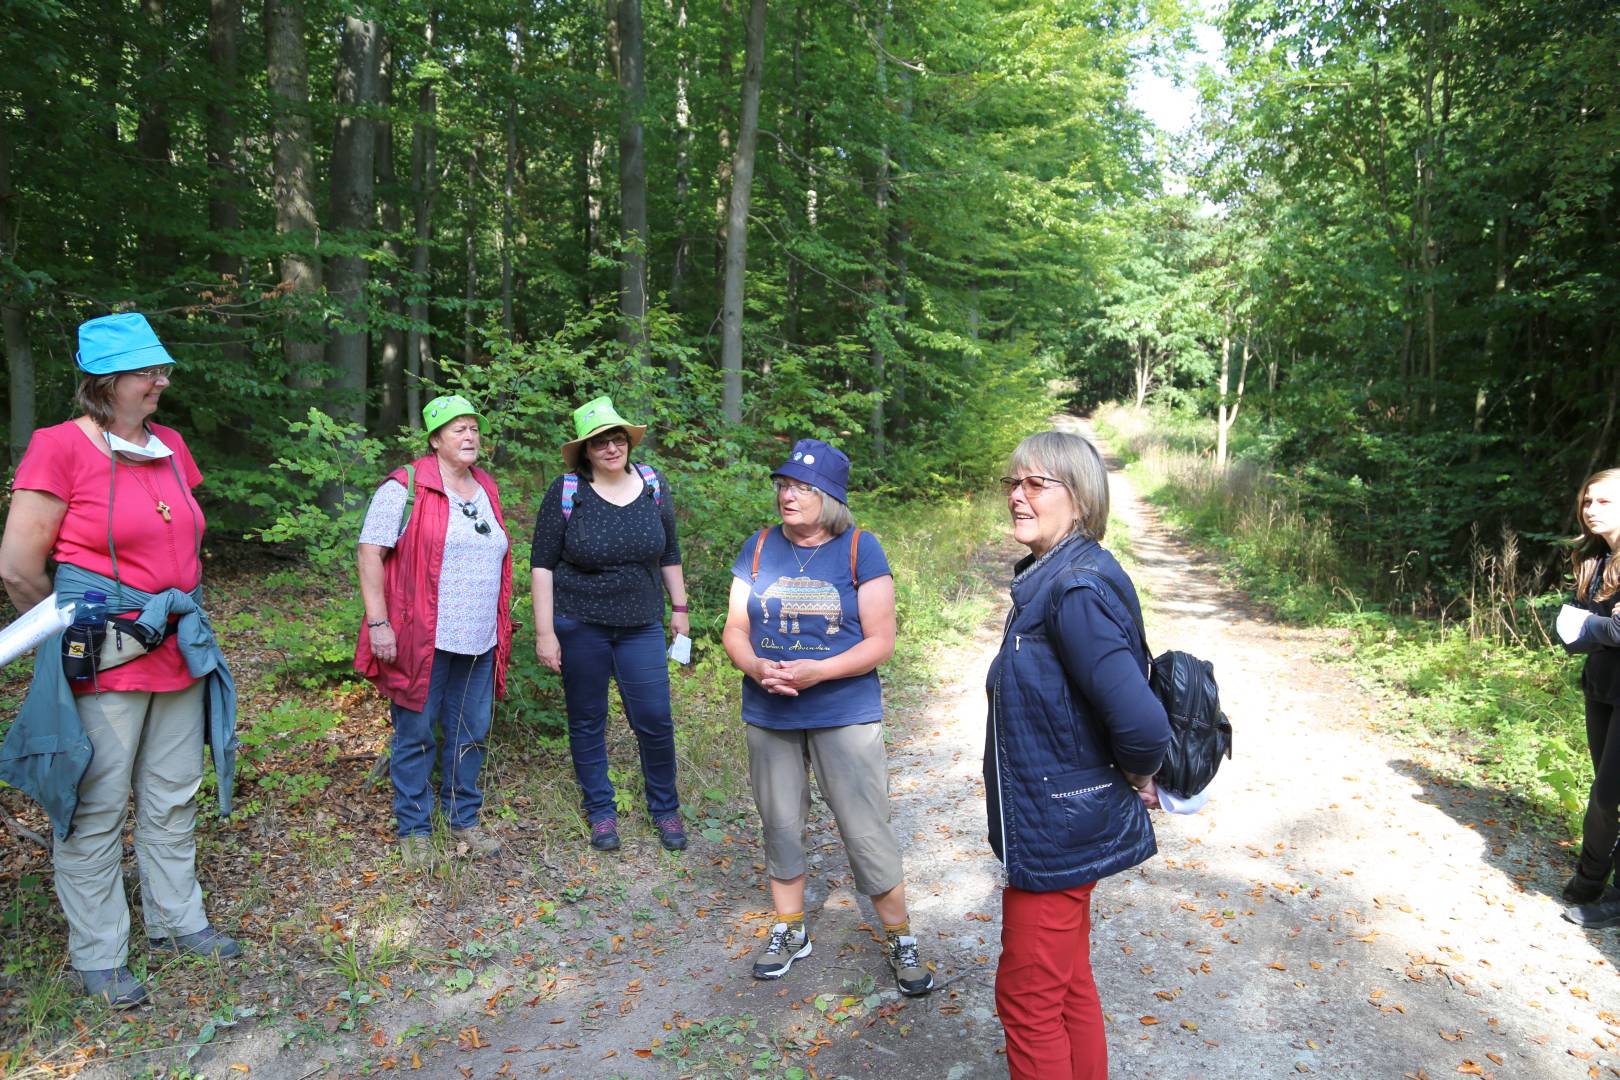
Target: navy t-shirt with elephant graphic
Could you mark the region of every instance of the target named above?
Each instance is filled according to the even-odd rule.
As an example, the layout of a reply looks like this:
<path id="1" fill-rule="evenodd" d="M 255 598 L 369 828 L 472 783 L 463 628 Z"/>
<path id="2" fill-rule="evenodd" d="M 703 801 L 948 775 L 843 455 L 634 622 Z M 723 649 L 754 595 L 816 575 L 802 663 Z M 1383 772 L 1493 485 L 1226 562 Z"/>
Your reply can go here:
<path id="1" fill-rule="evenodd" d="M 856 549 L 857 579 L 851 579 L 850 549 L 856 530 L 852 529 L 818 547 L 793 545 L 777 525 L 769 528 L 760 557 L 757 578 L 751 576 L 758 533 L 749 536 L 732 568 L 733 575 L 750 585 L 750 643 L 756 654 L 774 661 L 823 660 L 844 652 L 863 640 L 855 585 L 893 574 L 878 538 L 862 529 Z M 749 677 L 743 678 L 742 715 L 745 722 L 768 728 L 787 730 L 843 726 L 883 719 L 880 678 L 874 670 L 863 675 L 820 683 L 794 697 L 770 694 Z"/>

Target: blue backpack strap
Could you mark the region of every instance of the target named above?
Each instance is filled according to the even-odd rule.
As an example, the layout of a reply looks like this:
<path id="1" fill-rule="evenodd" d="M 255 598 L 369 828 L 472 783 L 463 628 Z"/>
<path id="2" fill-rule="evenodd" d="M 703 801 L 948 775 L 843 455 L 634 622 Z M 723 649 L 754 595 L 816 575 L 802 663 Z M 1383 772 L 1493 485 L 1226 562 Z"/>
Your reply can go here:
<path id="1" fill-rule="evenodd" d="M 561 503 L 562 515 L 566 523 L 571 516 L 579 484 L 578 474 L 568 473 L 562 477 Z"/>
<path id="2" fill-rule="evenodd" d="M 635 467 L 641 476 L 645 484 L 651 488 L 656 504 L 661 506 L 662 502 L 661 486 L 656 472 L 651 466 L 637 462 Z"/>

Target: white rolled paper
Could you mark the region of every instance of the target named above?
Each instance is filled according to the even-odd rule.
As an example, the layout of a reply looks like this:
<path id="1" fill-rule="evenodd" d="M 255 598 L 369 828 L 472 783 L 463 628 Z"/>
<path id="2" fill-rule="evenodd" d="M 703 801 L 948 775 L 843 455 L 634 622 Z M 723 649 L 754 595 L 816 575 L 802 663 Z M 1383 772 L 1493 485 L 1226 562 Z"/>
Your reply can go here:
<path id="1" fill-rule="evenodd" d="M 33 650 L 42 642 L 71 624 L 75 609 L 74 603 L 59 603 L 57 594 L 53 592 L 33 608 L 0 632 L 0 667 Z"/>

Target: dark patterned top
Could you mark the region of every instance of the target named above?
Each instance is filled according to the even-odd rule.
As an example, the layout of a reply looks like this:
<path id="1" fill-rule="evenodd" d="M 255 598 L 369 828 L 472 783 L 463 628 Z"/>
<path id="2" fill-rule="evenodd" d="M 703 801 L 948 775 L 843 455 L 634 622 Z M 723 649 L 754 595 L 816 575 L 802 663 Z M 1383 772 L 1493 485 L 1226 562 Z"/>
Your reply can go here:
<path id="1" fill-rule="evenodd" d="M 665 592 L 660 568 L 680 564 L 681 558 L 671 495 L 667 479 L 659 472 L 661 506 L 648 486 L 640 497 L 622 508 L 604 499 L 581 477 L 570 518 L 563 520 L 560 476 L 551 484 L 538 511 L 531 550 L 531 566 L 553 571 L 554 612 L 585 622 L 624 628 L 663 622 Z"/>

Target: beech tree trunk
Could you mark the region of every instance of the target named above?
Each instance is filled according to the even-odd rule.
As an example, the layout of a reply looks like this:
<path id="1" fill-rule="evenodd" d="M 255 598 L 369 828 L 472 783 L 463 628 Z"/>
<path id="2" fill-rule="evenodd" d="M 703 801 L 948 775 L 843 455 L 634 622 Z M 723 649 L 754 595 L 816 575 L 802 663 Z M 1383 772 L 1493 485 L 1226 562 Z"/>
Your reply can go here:
<path id="1" fill-rule="evenodd" d="M 242 24 L 240 0 L 210 0 L 208 24 L 209 56 L 216 84 L 206 109 L 206 156 L 209 172 L 208 221 L 215 248 L 209 259 L 209 268 L 218 278 L 216 300 L 229 304 L 237 304 L 243 261 L 236 248 L 240 238 L 240 200 L 242 189 L 238 172 L 238 143 L 234 112 L 239 91 L 238 55 Z M 242 318 L 226 313 L 220 319 L 228 329 L 229 338 L 222 346 L 223 354 L 234 364 L 245 364 L 249 355 Z"/>
<path id="2" fill-rule="evenodd" d="M 178 249 L 172 227 L 162 211 L 172 184 L 170 177 L 172 144 L 166 94 L 154 88 L 141 96 L 141 107 L 133 149 L 153 190 L 166 193 L 141 220 L 141 235 L 136 264 L 148 287 L 175 270 L 178 259 Z M 146 22 L 140 52 L 145 79 L 156 82 L 168 64 L 169 51 L 164 45 L 169 39 L 164 0 L 140 0 L 140 10 Z"/>
<path id="3" fill-rule="evenodd" d="M 359 245 L 375 223 L 375 123 L 366 114 L 380 99 L 382 33 L 379 22 L 347 14 L 343 21 L 342 41 L 334 95 L 338 110 L 331 163 L 329 224 L 346 245 Z M 331 373 L 327 385 L 340 396 L 333 404 L 335 413 L 361 423 L 365 421 L 368 354 L 366 303 L 367 262 L 357 250 L 332 256 L 327 269 L 328 291 L 342 321 L 329 335 L 326 356 Z"/>
<path id="4" fill-rule="evenodd" d="M 309 317 L 323 283 L 318 255 L 319 229 L 313 197 L 313 161 L 303 0 L 266 0 L 264 17 L 268 84 L 270 93 L 272 136 L 272 181 L 276 232 L 281 236 L 280 289 L 289 299 L 289 316 L 283 330 L 283 351 L 289 385 L 308 389 L 320 385 L 323 347 Z"/>
<path id="5" fill-rule="evenodd" d="M 502 328 L 509 339 L 513 336 L 515 325 L 514 297 L 515 283 L 513 248 L 516 241 L 515 212 L 515 189 L 519 151 L 518 126 L 518 103 L 515 88 L 520 77 L 524 34 L 524 26 L 520 23 L 513 28 L 511 68 L 514 90 L 507 103 L 505 122 L 505 145 L 502 193 L 502 219 L 500 249 L 501 259 L 501 294 Z"/>
<path id="6" fill-rule="evenodd" d="M 465 288 L 464 294 L 462 363 L 472 365 L 477 357 L 475 305 L 478 297 L 476 234 L 476 185 L 479 171 L 478 148 L 476 143 L 468 153 L 466 188 L 462 209 Z"/>
<path id="7" fill-rule="evenodd" d="M 639 352 L 646 363 L 652 361 L 647 346 L 647 260 L 648 222 L 645 135 L 642 117 L 646 102 L 644 61 L 643 24 L 640 0 L 617 0 L 618 51 L 618 80 L 622 94 L 619 130 L 619 167 L 621 220 L 620 339 Z"/>
<path id="8" fill-rule="evenodd" d="M 886 255 L 886 240 L 889 230 L 890 175 L 891 163 L 886 128 L 879 147 L 874 192 L 876 223 L 875 249 L 871 256 L 871 277 L 868 288 L 871 299 L 868 328 L 873 401 L 869 423 L 874 455 L 881 458 L 885 451 L 885 396 L 887 392 L 887 313 L 888 301 Z M 877 96 L 875 104 L 881 115 L 886 115 L 888 107 L 888 86 L 885 41 L 888 29 L 889 13 L 887 7 L 875 33 Z"/>
<path id="9" fill-rule="evenodd" d="M 767 0 L 751 0 L 746 33 L 746 53 L 736 151 L 732 160 L 732 183 L 726 236 L 724 294 L 722 313 L 722 347 L 723 413 L 727 420 L 738 423 L 741 419 L 742 381 L 742 332 L 747 223 L 757 139 Z"/>
<path id="10" fill-rule="evenodd" d="M 385 120 L 376 124 L 376 171 L 382 232 L 382 247 L 386 257 L 384 274 L 386 286 L 381 302 L 389 318 L 381 332 L 382 340 L 379 361 L 378 431 L 389 434 L 400 426 L 404 411 L 405 306 L 401 293 L 402 271 L 404 259 L 403 214 L 395 160 L 394 124 Z M 395 65 L 390 45 L 385 39 L 382 56 L 380 101 L 392 108 Z"/>
<path id="11" fill-rule="evenodd" d="M 10 440 L 10 463 L 14 468 L 27 446 L 35 427 L 35 368 L 28 325 L 28 311 L 21 284 L 15 280 L 0 289 L 0 340 L 4 346 L 8 377 Z M 17 198 L 10 177 L 11 129 L 0 119 L 0 262 L 15 262 L 17 256 L 15 211 Z"/>
<path id="12" fill-rule="evenodd" d="M 675 204 L 675 247 L 672 260 L 669 301 L 677 310 L 681 309 L 691 250 L 687 201 L 690 193 L 690 157 L 692 140 L 689 89 L 690 84 L 689 49 L 685 40 L 687 25 L 687 0 L 674 0 L 677 61 L 675 111 L 676 129 Z M 671 376 L 679 374 L 679 357 L 672 351 L 666 359 Z M 673 0 L 665 0 L 667 8 Z"/>
<path id="13" fill-rule="evenodd" d="M 411 188 L 414 224 L 414 241 L 411 264 L 411 301 L 409 305 L 409 327 L 406 338 L 405 419 L 413 430 L 421 427 L 421 388 L 433 365 L 429 306 L 426 298 L 430 290 L 433 199 L 436 191 L 437 95 L 435 82 L 427 78 L 418 89 L 417 119 L 413 125 L 411 175 Z M 435 39 L 437 15 L 430 14 L 424 32 L 424 38 L 430 53 Z"/>

